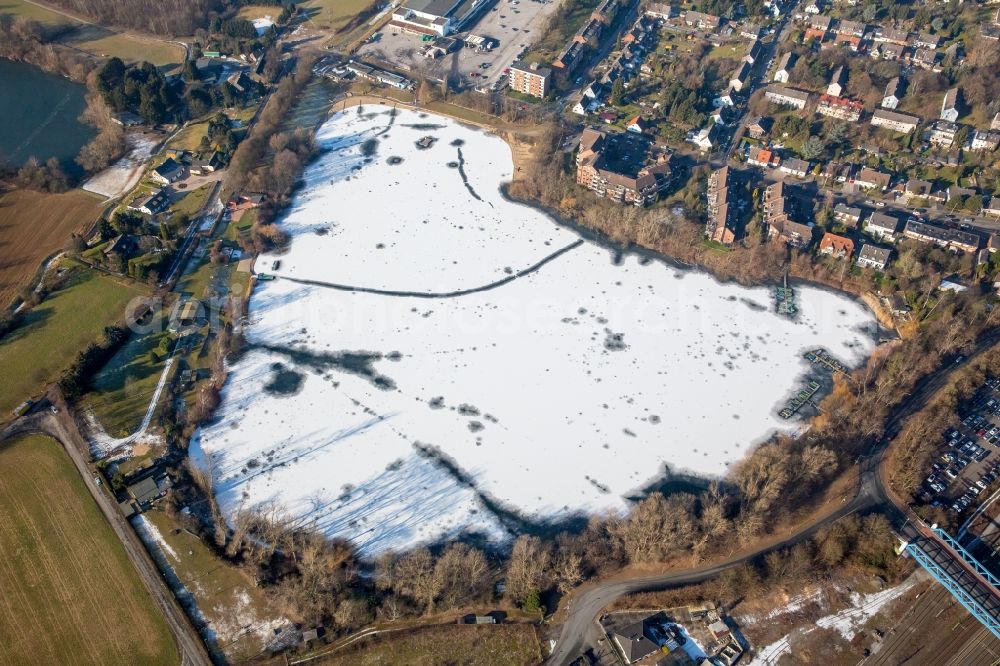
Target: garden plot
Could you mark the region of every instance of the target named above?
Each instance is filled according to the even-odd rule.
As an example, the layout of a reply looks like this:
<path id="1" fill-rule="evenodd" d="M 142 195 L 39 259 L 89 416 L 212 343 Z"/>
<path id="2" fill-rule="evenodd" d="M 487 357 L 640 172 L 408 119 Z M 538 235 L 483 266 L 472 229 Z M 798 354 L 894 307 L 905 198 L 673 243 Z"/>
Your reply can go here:
<path id="1" fill-rule="evenodd" d="M 509 149 L 501 140 L 444 119 L 407 112 L 373 114 L 367 109 L 335 115 L 319 133 L 326 151 L 306 175 L 307 184 L 283 224 L 294 238 L 288 255 L 260 257 L 256 270 L 269 272 L 277 260 L 280 279 L 258 285 L 250 304 L 247 353 L 232 367 L 217 420 L 196 437 L 192 452 L 212 471 L 223 512 L 270 503 L 284 509 L 291 519 L 352 541 L 365 556 L 470 532 L 501 541 L 530 522 L 556 521 L 584 514 L 626 510 L 630 497 L 669 471 L 718 476 L 771 431 L 795 426 L 776 417 L 776 407 L 809 370 L 801 352 L 821 345 L 852 366 L 863 361 L 873 347 L 874 317 L 858 303 L 827 290 L 800 289 L 800 316 L 795 321 L 774 315 L 768 290 L 720 284 L 708 276 L 613 253 L 574 234 L 533 209 L 504 201 L 497 187 L 512 169 Z M 378 151 L 367 162 L 363 145 L 377 133 Z M 457 158 L 455 140 L 462 141 L 461 172 L 447 163 Z M 425 150 L 414 144 L 426 135 L 437 139 Z"/>

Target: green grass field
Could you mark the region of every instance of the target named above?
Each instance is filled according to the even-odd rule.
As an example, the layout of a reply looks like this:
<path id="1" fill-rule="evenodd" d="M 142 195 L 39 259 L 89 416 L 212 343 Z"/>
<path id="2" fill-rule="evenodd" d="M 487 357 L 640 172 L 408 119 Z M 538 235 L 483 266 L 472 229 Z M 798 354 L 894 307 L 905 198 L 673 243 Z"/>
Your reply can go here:
<path id="1" fill-rule="evenodd" d="M 87 51 L 101 57 L 117 56 L 126 62 L 146 61 L 163 68 L 167 72 L 177 71 L 184 60 L 184 50 L 181 45 L 151 38 L 117 33 L 101 28 L 90 28 L 78 31 L 64 43 L 79 49 Z"/>
<path id="2" fill-rule="evenodd" d="M 313 662 L 325 666 L 372 666 L 390 664 L 404 664 L 433 666 L 439 664 L 478 666 L 510 666 L 538 664 L 544 660 L 534 626 L 523 624 L 492 626 L 440 626 L 388 635 L 382 638 L 363 640 L 328 657 Z"/>
<path id="3" fill-rule="evenodd" d="M 230 662 L 237 663 L 259 656 L 263 646 L 259 637 L 252 632 L 244 632 L 243 627 L 252 622 L 265 622 L 278 616 L 268 606 L 261 590 L 255 586 L 248 576 L 234 566 L 219 559 L 205 543 L 191 532 L 182 529 L 162 511 L 155 510 L 145 513 L 146 517 L 157 529 L 177 556 L 167 555 L 167 561 L 180 579 L 193 594 L 201 611 L 217 630 L 217 640 Z"/>
<path id="4" fill-rule="evenodd" d="M 19 327 L 0 340 L 0 366 L 3 370 L 4 381 L 0 384 L 0 421 L 7 420 L 16 406 L 29 397 L 37 397 L 48 383 L 55 380 L 87 344 L 100 338 L 105 327 L 119 323 L 130 299 L 146 293 L 143 287 L 122 282 L 87 269 L 75 269 L 67 285 L 47 298 L 29 313 Z"/>
<path id="5" fill-rule="evenodd" d="M 371 0 L 306 0 L 298 5 L 308 13 L 312 27 L 339 30 L 345 26 L 359 13 L 371 4 Z"/>
<path id="6" fill-rule="evenodd" d="M 192 218 L 200 211 L 206 200 L 213 186 L 212 184 L 207 184 L 193 190 L 187 192 L 183 198 L 171 206 L 172 213 L 177 214 L 185 214 Z"/>
<path id="7" fill-rule="evenodd" d="M 165 354 L 155 363 L 149 353 L 158 348 L 162 340 L 170 336 L 165 330 L 150 333 L 134 335 L 112 358 L 94 378 L 93 383 L 94 390 L 85 397 L 83 405 L 94 413 L 107 432 L 113 436 L 125 436 L 135 431 L 141 423 L 165 365 Z"/>
<path id="8" fill-rule="evenodd" d="M 18 17 L 36 21 L 45 25 L 76 24 L 77 21 L 40 6 L 29 3 L 24 0 L 0 0 L 0 14 L 7 14 Z"/>
<path id="9" fill-rule="evenodd" d="M 50 438 L 35 436 L 0 445 L 0 506 L 4 506 L 4 518 L 0 523 L 0 588 L 0 664 L 144 664 L 157 665 L 178 664 L 179 656 L 167 627 L 109 525 L 105 521 L 61 446 Z"/>

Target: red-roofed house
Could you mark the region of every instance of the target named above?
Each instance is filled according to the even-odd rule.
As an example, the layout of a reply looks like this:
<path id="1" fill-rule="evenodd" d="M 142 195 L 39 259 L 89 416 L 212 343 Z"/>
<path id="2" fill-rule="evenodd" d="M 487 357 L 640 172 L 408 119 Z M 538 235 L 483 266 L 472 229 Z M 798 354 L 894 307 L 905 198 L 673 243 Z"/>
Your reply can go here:
<path id="1" fill-rule="evenodd" d="M 848 238 L 827 232 L 822 238 L 819 245 L 819 254 L 830 255 L 836 258 L 848 258 L 852 256 L 854 252 L 854 242 Z"/>

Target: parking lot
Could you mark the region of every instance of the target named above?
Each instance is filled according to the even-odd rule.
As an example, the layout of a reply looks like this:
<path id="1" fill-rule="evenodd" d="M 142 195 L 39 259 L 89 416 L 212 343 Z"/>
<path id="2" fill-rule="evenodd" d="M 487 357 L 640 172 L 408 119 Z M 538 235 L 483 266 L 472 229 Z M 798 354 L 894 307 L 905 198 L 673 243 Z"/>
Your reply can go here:
<path id="1" fill-rule="evenodd" d="M 934 504 L 958 513 L 978 504 L 977 497 L 1000 478 L 1000 454 L 993 455 L 1000 446 L 1000 378 L 990 378 L 976 393 L 958 414 L 960 422 L 945 431 L 942 449 L 924 482 L 924 489 L 935 498 Z"/>
<path id="2" fill-rule="evenodd" d="M 447 78 L 451 86 L 458 88 L 477 87 L 494 83 L 502 76 L 502 72 L 514 62 L 545 26 L 548 18 L 557 8 L 556 0 L 500 0 L 486 10 L 470 28 L 453 36 L 461 40 L 468 34 L 491 38 L 499 43 L 489 52 L 479 52 L 475 49 L 463 47 L 450 54 L 434 59 L 422 56 L 420 50 L 426 44 L 415 34 L 394 34 L 386 29 L 376 41 L 363 45 L 358 52 L 359 56 L 383 62 L 407 72 L 412 79 L 423 77 L 436 81 Z"/>

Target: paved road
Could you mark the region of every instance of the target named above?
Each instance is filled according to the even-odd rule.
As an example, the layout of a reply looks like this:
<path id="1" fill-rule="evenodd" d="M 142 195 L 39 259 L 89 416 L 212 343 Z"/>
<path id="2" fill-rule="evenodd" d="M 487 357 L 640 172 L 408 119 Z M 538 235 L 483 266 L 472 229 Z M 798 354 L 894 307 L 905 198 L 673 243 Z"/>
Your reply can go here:
<path id="1" fill-rule="evenodd" d="M 155 602 L 162 612 L 173 635 L 181 656 L 181 663 L 188 666 L 208 666 L 212 663 L 201 639 L 161 577 L 159 571 L 136 534 L 118 509 L 117 505 L 110 493 L 94 483 L 94 475 L 87 465 L 88 448 L 62 398 L 54 395 L 50 398 L 57 407 L 59 413 L 53 414 L 48 410 L 49 402 L 45 400 L 30 414 L 17 420 L 0 433 L 0 442 L 18 435 L 36 433 L 46 434 L 62 444 L 98 506 L 117 536 Z"/>
<path id="2" fill-rule="evenodd" d="M 786 548 L 809 538 L 822 528 L 856 511 L 877 510 L 886 515 L 898 529 L 903 527 L 911 515 L 906 505 L 898 505 L 887 489 L 881 464 L 889 442 L 884 439 L 875 443 L 859 461 L 860 484 L 856 497 L 832 513 L 801 529 L 781 541 L 705 567 L 666 574 L 599 583 L 574 596 L 557 644 L 548 662 L 549 666 L 564 666 L 593 644 L 594 621 L 604 608 L 623 595 L 644 591 L 654 591 L 696 583 L 709 579 L 728 569 L 753 560 L 767 552 Z M 886 424 L 886 432 L 898 432 L 904 420 L 921 409 L 936 392 L 945 385 L 954 371 L 964 365 L 955 362 L 953 357 L 945 360 L 942 366 L 919 382 L 915 388 L 894 410 Z M 979 338 L 969 356 L 975 356 L 1000 342 L 1000 328 L 995 328 Z"/>
<path id="3" fill-rule="evenodd" d="M 798 7 L 798 2 L 790 6 L 778 25 L 774 39 L 767 43 L 762 43 L 762 48 L 760 56 L 754 64 L 750 88 L 740 92 L 747 100 L 753 92 L 759 88 L 768 84 L 767 76 L 777 52 L 779 45 L 785 43 L 794 23 L 791 19 Z M 733 154 L 737 147 L 745 131 L 749 118 L 749 105 L 744 102 L 743 111 L 728 147 L 724 159 L 718 158 L 709 161 L 718 167 L 724 165 Z"/>

